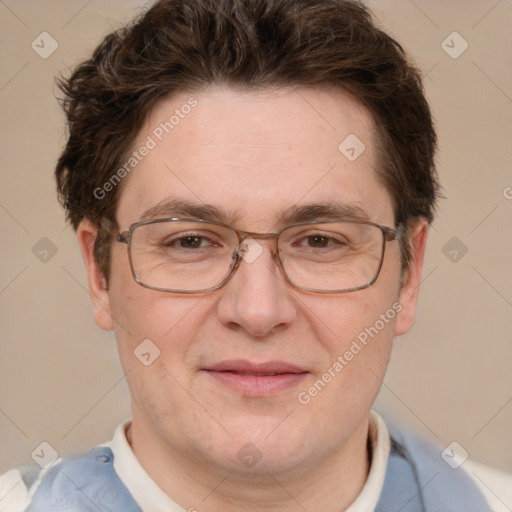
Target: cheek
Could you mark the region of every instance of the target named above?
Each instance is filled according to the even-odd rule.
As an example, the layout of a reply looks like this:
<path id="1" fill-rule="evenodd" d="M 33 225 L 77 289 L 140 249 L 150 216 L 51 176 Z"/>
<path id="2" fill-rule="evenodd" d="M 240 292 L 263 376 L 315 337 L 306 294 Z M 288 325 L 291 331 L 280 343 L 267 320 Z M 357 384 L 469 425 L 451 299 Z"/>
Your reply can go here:
<path id="1" fill-rule="evenodd" d="M 365 419 L 375 400 L 379 390 L 388 364 L 393 342 L 393 336 L 396 313 L 387 300 L 364 300 L 366 296 L 354 294 L 353 300 L 338 301 L 338 306 L 336 311 L 326 305 L 322 309 L 319 304 L 315 310 L 317 331 L 314 336 L 322 343 L 325 355 L 314 376 L 299 391 L 296 397 L 297 416 L 308 431 L 313 431 L 311 442 L 325 443 L 325 439 L 330 439 L 333 446 L 345 441 L 347 436 L 357 428 Z M 380 317 L 382 311 L 384 316 L 388 310 L 387 322 Z M 318 428 L 318 422 L 322 422 L 322 427 Z"/>
<path id="2" fill-rule="evenodd" d="M 149 375 L 165 362 L 167 367 L 174 372 L 178 362 L 184 360 L 184 356 L 193 339 L 198 326 L 202 325 L 202 319 L 197 318 L 201 308 L 196 307 L 203 298 L 196 296 L 179 296 L 146 288 L 137 284 L 133 277 L 125 254 L 118 254 L 113 261 L 109 293 L 110 305 L 121 362 L 125 371 L 138 372 L 144 370 L 144 375 Z"/>
<path id="3" fill-rule="evenodd" d="M 370 341 L 374 339 L 386 340 L 392 337 L 395 324 L 400 306 L 397 302 L 397 293 L 384 293 L 376 288 L 370 288 L 342 296 L 320 299 L 316 297 L 310 300 L 304 299 L 304 315 L 308 317 L 308 322 L 315 333 L 315 338 L 321 342 L 332 358 L 342 355 L 345 351 L 350 349 L 352 342 L 356 341 L 363 347 L 370 348 Z"/>
<path id="4" fill-rule="evenodd" d="M 398 301 L 398 280 L 399 264 L 395 264 L 384 267 L 376 283 L 369 288 L 338 296 L 312 297 L 304 298 L 304 315 L 308 315 L 308 322 L 314 331 L 314 338 L 320 342 L 325 356 L 316 369 L 315 381 L 310 389 L 306 389 L 301 402 L 316 401 L 317 405 L 343 402 L 342 410 L 363 410 L 370 407 L 378 392 L 388 364 L 393 344 L 394 329 L 401 307 Z"/>
<path id="5" fill-rule="evenodd" d="M 194 408 L 190 409 L 190 396 L 186 390 L 190 388 L 190 363 L 188 355 L 198 328 L 203 322 L 198 316 L 200 308 L 196 307 L 201 299 L 197 297 L 179 297 L 145 288 L 137 284 L 130 275 L 125 279 L 115 278 L 112 283 L 111 304 L 120 361 L 128 383 L 133 401 L 139 411 L 145 411 L 145 415 L 161 422 L 167 422 L 174 412 L 186 406 L 187 414 L 194 416 L 199 414 Z M 179 430 L 173 435 L 178 435 Z"/>
<path id="6" fill-rule="evenodd" d="M 354 427 L 362 421 L 375 400 L 383 380 L 392 350 L 394 327 L 396 320 L 396 311 L 387 303 L 385 309 L 374 303 L 367 303 L 367 309 L 361 309 L 358 303 L 351 307 L 347 307 L 339 313 L 335 324 L 331 314 L 330 320 L 329 337 L 325 332 L 319 335 L 328 357 L 323 364 L 297 397 L 297 401 L 308 411 L 318 411 L 312 415 L 318 417 L 323 411 L 328 410 L 332 421 L 332 428 L 341 423 L 349 423 Z M 336 337 L 331 331 L 339 333 Z"/>
<path id="7" fill-rule="evenodd" d="M 152 339 L 157 345 L 165 333 L 178 326 L 180 318 L 184 318 L 197 300 L 193 301 L 167 293 L 149 289 L 138 284 L 133 277 L 124 244 L 117 244 L 112 253 L 112 264 L 109 295 L 112 314 L 116 330 L 117 337 L 132 346 L 147 338 Z"/>

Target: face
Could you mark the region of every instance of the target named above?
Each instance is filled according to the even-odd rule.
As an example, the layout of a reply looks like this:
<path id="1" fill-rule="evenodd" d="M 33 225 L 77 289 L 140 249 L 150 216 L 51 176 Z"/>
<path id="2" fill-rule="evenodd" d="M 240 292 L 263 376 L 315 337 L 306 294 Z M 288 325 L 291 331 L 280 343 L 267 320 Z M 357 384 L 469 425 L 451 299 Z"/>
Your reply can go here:
<path id="1" fill-rule="evenodd" d="M 207 293 L 186 295 L 152 290 L 138 285 L 131 275 L 126 244 L 113 242 L 112 268 L 108 291 L 101 287 L 97 269 L 90 255 L 94 230 L 83 223 L 78 233 L 96 306 L 95 318 L 100 328 L 115 329 L 122 364 L 132 393 L 133 432 L 168 456 L 204 462 L 221 471 L 244 471 L 243 455 L 262 456 L 254 470 L 279 472 L 294 471 L 351 449 L 351 445 L 366 435 L 368 414 L 386 370 L 394 335 L 404 333 L 412 323 L 426 230 L 424 224 L 414 233 L 412 267 L 404 287 L 400 288 L 400 254 L 398 241 L 387 242 L 382 269 L 375 284 L 363 290 L 334 294 L 315 294 L 292 288 L 283 278 L 273 258 L 274 240 L 259 240 L 263 251 L 253 262 L 243 260 L 234 276 L 221 288 Z M 172 200 L 217 207 L 228 224 L 248 232 L 275 232 L 287 224 L 285 212 L 297 206 L 335 204 L 360 208 L 371 221 L 394 228 L 393 206 L 389 195 L 376 177 L 375 136 L 371 116 L 344 92 L 284 88 L 271 92 L 243 92 L 218 85 L 193 95 L 181 94 L 162 102 L 149 116 L 134 145 L 134 151 L 153 140 L 154 145 L 125 178 L 116 216 L 121 232 L 140 219 L 144 211 Z M 337 148 L 352 133 L 366 146 L 358 158 Z M 134 354 L 143 340 L 149 339 L 150 364 L 144 366 Z M 172 210 L 161 216 L 179 216 L 184 212 Z M 162 128 L 174 113 L 173 128 Z"/>

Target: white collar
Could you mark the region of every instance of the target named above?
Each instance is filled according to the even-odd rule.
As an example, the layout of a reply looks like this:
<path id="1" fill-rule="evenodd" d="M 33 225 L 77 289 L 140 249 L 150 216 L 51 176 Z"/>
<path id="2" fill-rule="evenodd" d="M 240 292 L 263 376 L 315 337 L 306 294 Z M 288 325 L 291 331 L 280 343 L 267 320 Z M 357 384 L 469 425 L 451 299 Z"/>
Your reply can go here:
<path id="1" fill-rule="evenodd" d="M 365 512 L 374 511 L 376 507 L 383 488 L 391 445 L 389 433 L 386 424 L 379 414 L 371 410 L 369 429 L 369 438 L 372 449 L 372 457 L 370 469 L 366 482 L 361 492 L 354 502 L 348 508 L 345 512 Z"/>
<path id="2" fill-rule="evenodd" d="M 119 425 L 116 430 L 112 441 L 107 444 L 112 449 L 114 456 L 114 468 L 119 477 L 143 512 L 186 512 L 183 508 L 174 501 L 154 482 L 136 458 L 126 438 L 126 429 L 129 425 L 131 420 L 127 420 Z M 369 438 L 372 451 L 372 457 L 369 475 L 361 493 L 345 512 L 369 512 L 375 509 L 383 487 L 390 450 L 390 439 L 388 430 L 384 421 L 376 412 L 372 411 L 370 415 Z"/>

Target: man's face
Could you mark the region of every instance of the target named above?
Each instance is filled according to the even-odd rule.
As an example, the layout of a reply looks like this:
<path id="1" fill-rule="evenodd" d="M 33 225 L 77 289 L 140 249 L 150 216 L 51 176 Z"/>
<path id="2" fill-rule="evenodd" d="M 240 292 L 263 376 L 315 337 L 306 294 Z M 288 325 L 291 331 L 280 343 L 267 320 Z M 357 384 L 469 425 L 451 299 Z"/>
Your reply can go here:
<path id="1" fill-rule="evenodd" d="M 275 240 L 259 240 L 263 251 L 251 264 L 243 260 L 237 272 L 225 286 L 210 293 L 184 295 L 151 290 L 138 285 L 132 277 L 126 245 L 114 242 L 109 290 L 104 292 L 103 308 L 97 307 L 96 322 L 105 329 L 114 326 L 122 363 L 133 398 L 133 432 L 172 456 L 199 460 L 224 470 L 244 470 L 243 455 L 262 457 L 251 471 L 292 471 L 306 460 L 310 465 L 344 450 L 366 436 L 368 414 L 386 370 L 394 334 L 404 332 L 410 325 L 410 316 L 389 313 L 395 302 L 409 312 L 416 296 L 400 290 L 400 255 L 398 241 L 387 242 L 383 266 L 375 285 L 355 292 L 321 295 L 295 289 L 285 282 L 272 256 Z M 181 94 L 162 102 L 148 118 L 133 147 L 135 151 L 152 138 L 156 144 L 125 179 L 116 217 L 121 231 L 127 230 L 148 209 L 171 200 L 215 206 L 229 215 L 224 221 L 239 229 L 254 232 L 275 232 L 284 226 L 281 213 L 299 206 L 332 204 L 357 206 L 374 222 L 394 228 L 393 204 L 376 175 L 375 135 L 370 115 L 348 95 L 333 91 L 283 88 L 271 93 L 242 92 L 218 86 L 193 95 L 198 105 L 183 109 L 191 95 Z M 292 365 L 303 373 L 265 391 L 247 392 L 235 379 L 251 379 L 246 375 L 227 379 L 212 369 L 218 365 L 259 365 L 264 363 Z M 146 366 L 134 354 L 140 343 L 148 339 L 160 350 L 159 356 Z M 363 146 L 341 152 L 337 146 L 352 133 L 366 146 L 363 152 L 354 159 Z M 183 116 L 167 133 L 157 128 L 179 110 Z M 363 331 L 367 333 L 366 345 L 357 339 Z M 308 391 L 323 376 L 324 385 Z M 167 217 L 180 216 L 182 212 L 168 211 Z"/>

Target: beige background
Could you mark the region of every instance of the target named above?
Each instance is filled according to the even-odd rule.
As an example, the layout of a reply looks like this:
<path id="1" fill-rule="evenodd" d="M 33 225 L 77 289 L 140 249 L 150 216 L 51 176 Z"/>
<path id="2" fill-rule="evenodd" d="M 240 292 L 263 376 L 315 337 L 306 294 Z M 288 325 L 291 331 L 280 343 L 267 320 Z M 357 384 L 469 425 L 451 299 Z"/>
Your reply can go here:
<path id="1" fill-rule="evenodd" d="M 416 326 L 410 334 L 397 340 L 393 359 L 379 399 L 379 408 L 415 426 L 444 446 L 456 440 L 476 459 L 512 471 L 512 273 L 510 269 L 512 250 L 512 175 L 511 167 L 512 89 L 511 44 L 512 2 L 491 0 L 375 0 L 371 2 L 381 22 L 407 48 L 425 74 L 425 84 L 436 120 L 440 138 L 439 171 L 446 195 L 430 235 Z M 0 0 L 0 48 L 1 168 L 0 207 L 1 240 L 0 297 L 1 319 L 0 358 L 0 472 L 16 464 L 32 462 L 31 453 L 43 440 L 48 442 L 60 453 L 81 449 L 110 438 L 115 426 L 130 413 L 126 383 L 117 360 L 113 336 L 98 329 L 93 322 L 84 271 L 72 229 L 66 226 L 54 190 L 52 169 L 64 140 L 63 119 L 54 97 L 53 76 L 88 55 L 102 37 L 143 5 L 141 1 Z M 31 47 L 31 42 L 45 30 L 58 42 L 58 50 L 44 60 Z M 455 30 L 470 44 L 461 56 L 453 60 L 440 45 Z M 31 250 L 42 237 L 49 237 L 58 252 L 43 264 Z M 453 236 L 468 248 L 466 254 L 454 263 L 442 251 Z M 454 40 L 454 50 L 461 48 L 459 40 Z"/>

